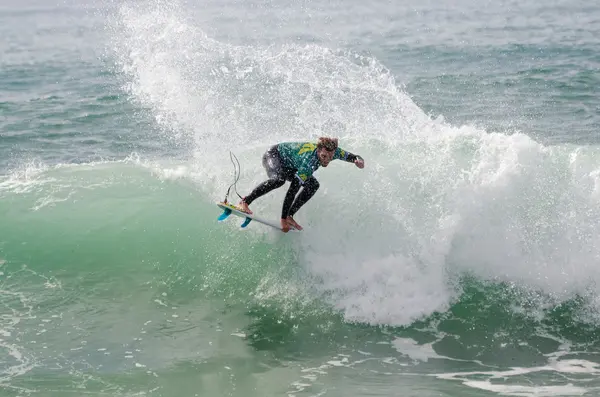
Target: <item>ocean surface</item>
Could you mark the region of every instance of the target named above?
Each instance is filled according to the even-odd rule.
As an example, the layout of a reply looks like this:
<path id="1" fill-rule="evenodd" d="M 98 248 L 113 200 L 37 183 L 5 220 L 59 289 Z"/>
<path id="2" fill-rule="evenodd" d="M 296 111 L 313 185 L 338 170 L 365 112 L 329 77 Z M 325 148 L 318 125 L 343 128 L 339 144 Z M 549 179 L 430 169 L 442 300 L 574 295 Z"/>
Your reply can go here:
<path id="1" fill-rule="evenodd" d="M 121 396 L 358 397 L 599 396 L 600 387 L 600 3 L 580 0 L 329 1 L 293 0 L 86 1 L 8 0 L 0 1 L 0 396 Z M 242 230 L 240 217 L 217 223 L 219 202 L 235 179 L 235 157 L 240 161 L 239 179 L 228 196 L 234 202 L 266 177 L 260 161 L 263 152 L 278 141 L 313 140 L 322 135 L 339 136 L 341 147 L 365 158 L 365 170 L 337 161 L 315 173 L 322 187 L 296 216 L 304 232 L 284 234 L 256 222 Z M 286 189 L 281 188 L 253 203 L 253 211 L 276 221 Z"/>

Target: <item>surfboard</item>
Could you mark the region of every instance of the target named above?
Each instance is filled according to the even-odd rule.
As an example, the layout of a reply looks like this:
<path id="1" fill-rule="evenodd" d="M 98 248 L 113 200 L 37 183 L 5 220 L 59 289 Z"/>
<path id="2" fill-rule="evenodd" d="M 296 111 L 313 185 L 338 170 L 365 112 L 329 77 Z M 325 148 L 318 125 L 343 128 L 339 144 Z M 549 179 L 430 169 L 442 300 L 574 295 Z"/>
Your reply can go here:
<path id="1" fill-rule="evenodd" d="M 223 212 L 218 218 L 219 222 L 223 221 L 233 214 L 239 217 L 244 218 L 244 222 L 241 225 L 242 228 L 246 228 L 250 223 L 251 221 L 255 221 L 282 231 L 281 225 L 277 222 L 262 218 L 253 213 L 254 214 L 249 214 L 243 211 L 238 207 L 230 203 L 220 202 L 216 202 L 217 206 L 223 210 Z M 290 231 L 300 232 L 300 231 L 290 226 Z"/>

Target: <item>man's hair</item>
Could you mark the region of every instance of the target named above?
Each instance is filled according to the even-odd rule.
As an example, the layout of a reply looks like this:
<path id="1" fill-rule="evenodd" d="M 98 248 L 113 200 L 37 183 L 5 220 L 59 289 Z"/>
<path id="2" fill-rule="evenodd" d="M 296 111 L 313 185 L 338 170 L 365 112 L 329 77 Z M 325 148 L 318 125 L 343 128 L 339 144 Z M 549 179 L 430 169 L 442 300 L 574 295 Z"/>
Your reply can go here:
<path id="1" fill-rule="evenodd" d="M 329 151 L 333 151 L 337 149 L 338 145 L 338 139 L 336 138 L 324 137 L 320 137 L 318 140 L 317 145 L 317 149 L 324 148 Z"/>

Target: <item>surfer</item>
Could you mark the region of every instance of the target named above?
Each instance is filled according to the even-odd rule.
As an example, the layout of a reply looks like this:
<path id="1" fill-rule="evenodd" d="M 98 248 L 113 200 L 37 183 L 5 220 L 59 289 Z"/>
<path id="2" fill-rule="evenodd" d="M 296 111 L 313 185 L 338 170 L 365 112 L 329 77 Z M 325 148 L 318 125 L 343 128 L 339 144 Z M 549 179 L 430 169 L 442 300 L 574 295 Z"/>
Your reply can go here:
<path id="1" fill-rule="evenodd" d="M 311 142 L 288 142 L 280 143 L 269 148 L 263 156 L 262 161 L 263 166 L 266 170 L 269 179 L 259 185 L 248 195 L 243 198 L 238 207 L 247 213 L 252 214 L 249 206 L 253 201 L 269 192 L 282 186 L 287 181 L 291 182 L 283 203 L 281 217 L 281 227 L 284 232 L 288 232 L 291 226 L 301 231 L 302 228 L 293 218 L 297 211 L 315 194 L 319 187 L 319 183 L 312 174 L 321 166 L 326 167 L 332 160 L 337 159 L 353 163 L 360 169 L 364 168 L 364 162 L 363 158 L 339 148 L 337 138 L 321 137 L 316 144 Z M 302 186 L 302 192 L 298 193 Z"/>

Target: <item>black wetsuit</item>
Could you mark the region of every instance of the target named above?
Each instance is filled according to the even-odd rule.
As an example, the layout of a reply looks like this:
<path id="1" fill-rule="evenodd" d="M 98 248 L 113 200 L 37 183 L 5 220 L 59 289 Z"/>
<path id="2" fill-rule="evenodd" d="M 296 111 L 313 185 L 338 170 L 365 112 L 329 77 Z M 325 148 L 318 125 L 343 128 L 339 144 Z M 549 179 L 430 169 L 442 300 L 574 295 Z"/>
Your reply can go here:
<path id="1" fill-rule="evenodd" d="M 256 187 L 244 200 L 249 205 L 256 199 L 271 191 L 284 185 L 289 180 L 291 184 L 285 197 L 281 215 L 282 219 L 292 216 L 315 194 L 319 187 L 319 183 L 312 174 L 320 165 L 316 152 L 316 145 L 312 143 L 283 143 L 272 147 L 263 155 L 262 162 L 269 179 Z M 353 162 L 360 157 L 338 148 L 333 159 L 342 159 L 348 162 Z M 302 186 L 302 192 L 296 196 Z"/>

